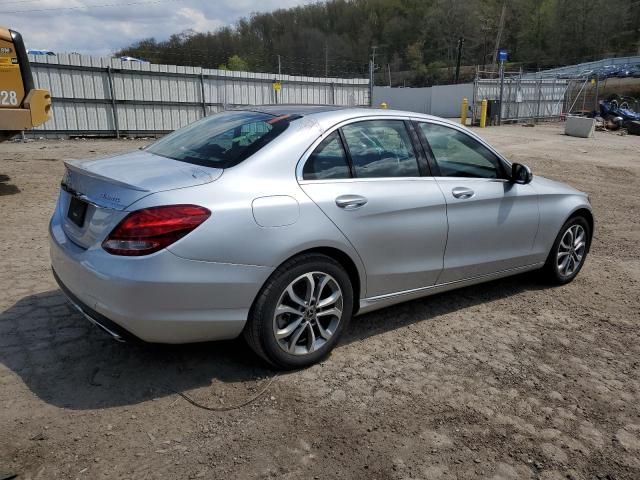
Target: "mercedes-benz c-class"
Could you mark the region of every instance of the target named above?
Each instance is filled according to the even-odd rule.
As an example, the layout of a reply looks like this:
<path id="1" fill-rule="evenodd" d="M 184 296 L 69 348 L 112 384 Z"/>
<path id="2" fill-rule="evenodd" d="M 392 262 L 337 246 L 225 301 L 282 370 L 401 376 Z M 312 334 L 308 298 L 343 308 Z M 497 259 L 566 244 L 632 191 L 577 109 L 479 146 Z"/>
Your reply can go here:
<path id="1" fill-rule="evenodd" d="M 353 108 L 276 105 L 221 112 L 169 134 L 142 150 L 98 159 L 67 162 L 58 202 L 49 226 L 53 273 L 62 290 L 85 316 L 119 340 L 138 338 L 148 342 L 181 343 L 234 338 L 243 334 L 257 354 L 279 368 L 300 368 L 320 360 L 335 346 L 351 317 L 407 300 L 540 268 L 547 279 L 560 285 L 571 281 L 581 271 L 595 227 L 588 195 L 566 185 L 537 176 L 525 165 L 510 162 L 468 128 L 436 117 L 400 111 Z"/>

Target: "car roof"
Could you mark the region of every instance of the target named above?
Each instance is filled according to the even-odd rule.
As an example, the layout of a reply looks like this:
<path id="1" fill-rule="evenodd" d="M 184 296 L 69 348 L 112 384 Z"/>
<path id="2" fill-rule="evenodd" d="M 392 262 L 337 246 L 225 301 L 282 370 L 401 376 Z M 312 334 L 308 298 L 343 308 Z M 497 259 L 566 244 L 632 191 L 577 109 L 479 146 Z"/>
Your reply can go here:
<path id="1" fill-rule="evenodd" d="M 254 105 L 238 108 L 238 110 L 245 110 L 259 112 L 277 116 L 288 115 L 293 115 L 306 116 L 318 113 L 328 112 L 345 109 L 346 107 L 335 105 L 316 105 L 294 104 L 279 104 L 277 105 Z"/>
<path id="2" fill-rule="evenodd" d="M 449 120 L 434 116 L 416 112 L 397 110 L 384 109 L 371 107 L 350 107 L 335 105 L 321 105 L 281 104 L 279 105 L 255 105 L 237 108 L 239 109 L 259 112 L 277 116 L 286 115 L 296 115 L 314 119 L 324 129 L 329 128 L 337 123 L 347 120 L 361 117 L 384 116 L 395 117 L 399 116 L 404 117 L 410 116 L 410 117 L 428 120 L 435 120 L 454 125 L 458 124 Z"/>

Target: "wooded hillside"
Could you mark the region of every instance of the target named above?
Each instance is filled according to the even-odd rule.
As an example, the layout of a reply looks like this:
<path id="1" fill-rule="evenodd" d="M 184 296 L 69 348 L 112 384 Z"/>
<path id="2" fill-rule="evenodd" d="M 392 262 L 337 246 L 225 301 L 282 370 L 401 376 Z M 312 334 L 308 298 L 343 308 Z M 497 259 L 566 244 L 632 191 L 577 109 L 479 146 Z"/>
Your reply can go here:
<path id="1" fill-rule="evenodd" d="M 174 34 L 167 40 L 145 39 L 122 50 L 119 54 L 143 58 L 156 63 L 203 66 L 277 73 L 279 59 L 282 73 L 321 76 L 366 76 L 372 47 L 377 46 L 375 60 L 379 78 L 387 78 L 386 71 L 406 73 L 396 76 L 413 85 L 425 85 L 450 81 L 455 62 L 459 37 L 465 37 L 462 65 L 491 65 L 503 4 L 506 4 L 503 30 L 500 46 L 508 49 L 510 62 L 530 70 L 598 59 L 608 55 L 638 54 L 640 47 L 640 0 L 331 0 L 327 2 L 254 15 L 242 19 L 234 26 L 207 33 L 188 31 Z"/>

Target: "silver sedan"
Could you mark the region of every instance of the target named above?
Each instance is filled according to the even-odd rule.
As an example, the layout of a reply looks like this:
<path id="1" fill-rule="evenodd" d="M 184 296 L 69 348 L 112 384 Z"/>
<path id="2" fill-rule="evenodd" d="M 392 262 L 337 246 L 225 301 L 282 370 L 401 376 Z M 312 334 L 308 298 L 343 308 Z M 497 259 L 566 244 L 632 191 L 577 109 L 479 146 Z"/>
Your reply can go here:
<path id="1" fill-rule="evenodd" d="M 320 360 L 335 346 L 351 317 L 403 301 L 540 268 L 549 281 L 562 285 L 578 275 L 588 253 L 595 224 L 587 195 L 561 183 L 533 176 L 528 166 L 509 162 L 470 130 L 440 118 L 399 111 L 307 106 L 270 106 L 219 113 L 176 131 L 140 151 L 98 159 L 67 162 L 58 202 L 50 224 L 51 259 L 54 275 L 71 302 L 89 319 L 119 340 L 138 338 L 150 342 L 181 343 L 233 338 L 242 334 L 258 355 L 279 368 L 299 368 Z"/>

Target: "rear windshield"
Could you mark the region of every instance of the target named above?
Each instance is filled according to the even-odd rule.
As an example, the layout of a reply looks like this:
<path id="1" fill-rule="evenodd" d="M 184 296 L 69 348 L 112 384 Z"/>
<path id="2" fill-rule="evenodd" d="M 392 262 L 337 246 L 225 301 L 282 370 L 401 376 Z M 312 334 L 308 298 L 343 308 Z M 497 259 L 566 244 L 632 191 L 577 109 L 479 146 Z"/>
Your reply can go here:
<path id="1" fill-rule="evenodd" d="M 200 165 L 218 168 L 228 168 L 238 164 L 261 149 L 285 130 L 291 121 L 298 117 L 288 115 L 276 116 L 260 112 L 244 111 L 228 111 L 204 118 L 184 128 L 177 130 L 154 143 L 147 148 L 148 152 L 177 160 Z"/>

